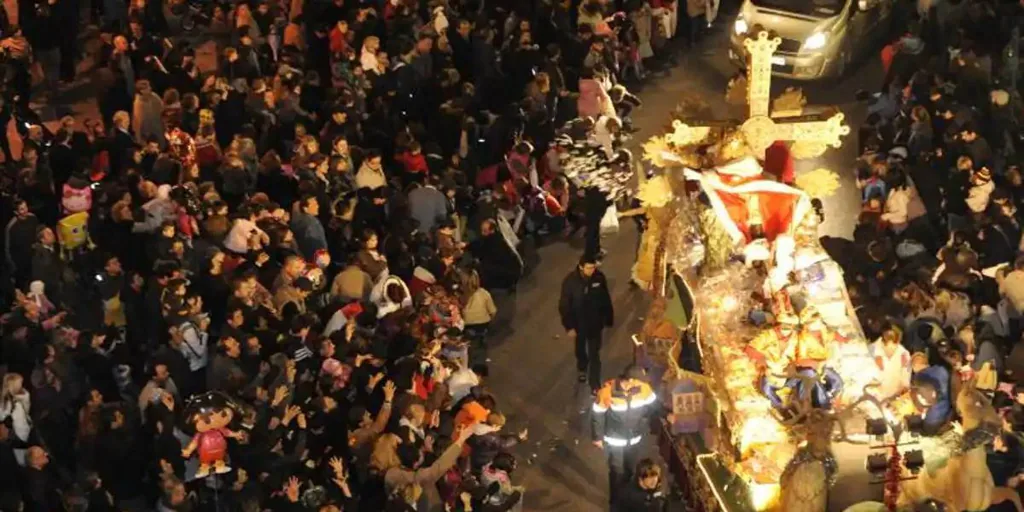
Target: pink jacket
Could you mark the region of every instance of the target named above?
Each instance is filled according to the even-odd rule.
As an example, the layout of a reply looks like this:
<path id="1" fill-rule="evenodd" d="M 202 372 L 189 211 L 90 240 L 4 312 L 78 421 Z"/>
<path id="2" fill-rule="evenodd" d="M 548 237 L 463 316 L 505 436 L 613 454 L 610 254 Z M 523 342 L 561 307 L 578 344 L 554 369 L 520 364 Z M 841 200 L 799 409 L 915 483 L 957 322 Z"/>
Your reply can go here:
<path id="1" fill-rule="evenodd" d="M 579 96 L 577 100 L 578 117 L 584 117 L 588 116 L 596 118 L 602 115 L 606 115 L 615 116 L 614 107 L 609 96 L 597 80 L 591 79 L 581 79 L 579 82 Z"/>

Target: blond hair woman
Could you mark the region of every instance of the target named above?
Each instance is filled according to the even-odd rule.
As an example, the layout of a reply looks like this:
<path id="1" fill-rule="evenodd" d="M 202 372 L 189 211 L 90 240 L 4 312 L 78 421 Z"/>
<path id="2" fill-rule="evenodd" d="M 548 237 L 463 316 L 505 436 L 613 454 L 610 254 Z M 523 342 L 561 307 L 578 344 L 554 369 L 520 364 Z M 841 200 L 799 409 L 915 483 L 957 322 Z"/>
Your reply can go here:
<path id="1" fill-rule="evenodd" d="M 20 465 L 24 466 L 26 454 L 32 429 L 30 414 L 31 402 L 29 392 L 24 388 L 22 375 L 15 373 L 8 373 L 3 377 L 2 391 L 0 391 L 0 421 L 11 425 L 14 437 L 13 450 L 16 459 Z"/>
<path id="2" fill-rule="evenodd" d="M 498 311 L 491 295 L 485 288 L 481 287 L 479 274 L 473 269 L 463 276 L 461 285 L 463 292 L 462 299 L 463 307 L 462 314 L 465 325 L 465 334 L 467 339 L 474 343 L 474 349 L 486 352 L 486 338 L 491 323 Z"/>

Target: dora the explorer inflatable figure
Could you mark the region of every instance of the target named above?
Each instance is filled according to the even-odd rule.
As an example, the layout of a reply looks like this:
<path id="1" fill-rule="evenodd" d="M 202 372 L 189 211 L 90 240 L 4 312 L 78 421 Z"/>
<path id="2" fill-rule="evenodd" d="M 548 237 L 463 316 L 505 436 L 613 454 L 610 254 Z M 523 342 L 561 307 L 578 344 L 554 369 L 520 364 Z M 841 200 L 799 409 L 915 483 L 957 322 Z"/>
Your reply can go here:
<path id="1" fill-rule="evenodd" d="M 182 456 L 188 460 L 198 448 L 200 464 L 195 474 L 196 479 L 204 478 L 209 475 L 211 466 L 217 474 L 229 473 L 232 469 L 226 465 L 227 451 L 227 438 L 242 439 L 245 434 L 227 429 L 235 415 L 235 409 L 230 399 L 218 392 L 208 392 L 189 400 L 186 412 L 186 419 L 196 430 L 191 442 L 182 451 Z"/>

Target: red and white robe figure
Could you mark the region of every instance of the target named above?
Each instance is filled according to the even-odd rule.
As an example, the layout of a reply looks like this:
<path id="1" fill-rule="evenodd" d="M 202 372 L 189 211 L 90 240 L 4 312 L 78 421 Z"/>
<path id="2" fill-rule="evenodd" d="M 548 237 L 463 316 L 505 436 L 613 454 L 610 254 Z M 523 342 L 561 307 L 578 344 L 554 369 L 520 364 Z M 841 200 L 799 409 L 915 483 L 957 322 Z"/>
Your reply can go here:
<path id="1" fill-rule="evenodd" d="M 795 179 L 795 162 L 790 150 L 789 145 L 786 141 L 776 141 L 765 150 L 764 166 L 765 172 L 776 177 L 777 180 L 785 184 L 789 185 L 793 183 Z"/>
<path id="2" fill-rule="evenodd" d="M 686 170 L 687 179 L 698 181 L 709 200 L 711 206 L 721 221 L 725 230 L 736 243 L 748 244 L 761 237 L 772 243 L 781 235 L 789 235 L 805 216 L 812 210 L 809 196 L 804 192 L 791 186 L 767 178 L 757 160 L 751 157 L 746 157 L 709 171 L 702 172 Z"/>

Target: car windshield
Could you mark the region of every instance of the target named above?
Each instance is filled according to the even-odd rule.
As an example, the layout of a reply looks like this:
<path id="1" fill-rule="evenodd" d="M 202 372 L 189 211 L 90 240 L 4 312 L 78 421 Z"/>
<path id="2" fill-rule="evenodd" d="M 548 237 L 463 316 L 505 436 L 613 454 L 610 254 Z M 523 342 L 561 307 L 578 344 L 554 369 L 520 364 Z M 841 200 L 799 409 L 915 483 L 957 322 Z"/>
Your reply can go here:
<path id="1" fill-rule="evenodd" d="M 755 6 L 766 8 L 819 17 L 831 17 L 838 13 L 843 6 L 846 0 L 752 0 Z"/>

